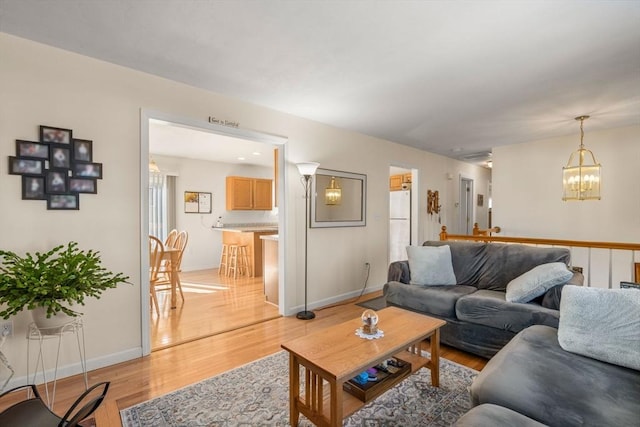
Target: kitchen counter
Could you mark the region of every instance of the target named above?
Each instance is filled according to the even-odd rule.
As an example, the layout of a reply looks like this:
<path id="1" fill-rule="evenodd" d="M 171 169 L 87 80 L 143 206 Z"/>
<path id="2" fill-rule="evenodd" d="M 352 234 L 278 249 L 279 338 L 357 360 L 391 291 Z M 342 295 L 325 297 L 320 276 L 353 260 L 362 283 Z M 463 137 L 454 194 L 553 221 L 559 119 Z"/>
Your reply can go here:
<path id="1" fill-rule="evenodd" d="M 260 239 L 265 240 L 272 240 L 277 242 L 279 237 L 278 234 L 272 234 L 270 235 L 262 235 L 261 234 Z"/>
<path id="2" fill-rule="evenodd" d="M 222 227 L 214 227 L 214 230 L 222 231 L 222 243 L 232 245 L 243 245 L 247 246 L 251 277 L 259 277 L 263 275 L 262 237 L 268 235 L 277 235 L 278 231 L 277 225 L 269 224 L 229 224 Z"/>
<path id="3" fill-rule="evenodd" d="M 235 232 L 278 232 L 278 225 L 241 224 L 229 224 L 222 227 L 213 227 L 213 229 L 218 231 Z"/>

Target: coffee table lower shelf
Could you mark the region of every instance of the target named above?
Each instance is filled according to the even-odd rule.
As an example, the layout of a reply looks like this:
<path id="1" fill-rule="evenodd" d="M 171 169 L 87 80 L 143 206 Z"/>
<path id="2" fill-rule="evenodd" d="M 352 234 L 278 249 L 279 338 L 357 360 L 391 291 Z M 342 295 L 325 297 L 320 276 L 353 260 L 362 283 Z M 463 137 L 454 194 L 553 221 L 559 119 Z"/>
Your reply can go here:
<path id="1" fill-rule="evenodd" d="M 360 409 L 365 405 L 396 385 L 423 367 L 430 367 L 431 360 L 408 351 L 403 351 L 392 356 L 410 364 L 412 368 L 403 375 L 394 378 L 387 382 L 368 398 L 364 401 L 345 391 L 342 392 L 343 408 L 343 417 L 348 417 Z M 322 416 L 320 419 L 309 410 L 304 398 L 304 393 L 299 396 L 298 408 L 300 413 L 304 415 L 317 425 L 323 425 L 321 418 L 332 419 L 330 412 L 331 404 L 331 391 L 330 387 L 326 387 L 323 392 L 324 400 L 323 398 Z M 343 384 L 336 385 L 342 390 Z"/>

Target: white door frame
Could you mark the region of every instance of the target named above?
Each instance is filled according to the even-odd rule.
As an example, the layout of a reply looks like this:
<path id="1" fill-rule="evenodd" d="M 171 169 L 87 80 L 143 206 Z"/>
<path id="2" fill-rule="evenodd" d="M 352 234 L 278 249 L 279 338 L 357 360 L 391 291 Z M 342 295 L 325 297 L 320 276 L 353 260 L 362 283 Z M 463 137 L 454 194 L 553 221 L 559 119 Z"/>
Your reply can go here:
<path id="1" fill-rule="evenodd" d="M 140 124 L 141 128 L 140 141 L 140 216 L 141 230 L 140 237 L 141 259 L 140 268 L 141 286 L 141 343 L 143 356 L 150 354 L 151 350 L 150 331 L 150 314 L 149 273 L 148 269 L 149 261 L 148 251 L 149 217 L 149 199 L 148 195 L 149 177 L 148 173 L 149 153 L 149 120 L 153 119 L 201 129 L 214 133 L 253 141 L 271 144 L 279 146 L 278 155 L 278 207 L 278 230 L 281 242 L 286 241 L 286 194 L 285 190 L 287 149 L 288 149 L 288 138 L 241 128 L 235 128 L 211 123 L 199 120 L 142 108 L 140 112 Z M 283 315 L 285 311 L 286 291 L 285 274 L 279 274 L 279 313 Z M 285 245 L 280 244 L 278 249 L 279 261 L 279 271 L 286 272 Z"/>

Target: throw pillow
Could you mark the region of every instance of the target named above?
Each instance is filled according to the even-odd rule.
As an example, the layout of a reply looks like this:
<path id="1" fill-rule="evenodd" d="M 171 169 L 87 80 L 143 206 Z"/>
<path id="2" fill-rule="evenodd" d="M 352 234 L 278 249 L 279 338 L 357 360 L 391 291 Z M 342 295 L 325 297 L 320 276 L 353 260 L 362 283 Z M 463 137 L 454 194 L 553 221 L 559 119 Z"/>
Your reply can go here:
<path id="1" fill-rule="evenodd" d="M 640 302 L 640 291 L 633 289 L 608 289 L 588 288 L 573 286 L 567 286 L 563 288 L 560 309 L 560 317 L 558 329 L 558 340 L 560 345 L 564 350 L 606 362 L 634 369 L 640 371 Z"/>
<path id="2" fill-rule="evenodd" d="M 506 291 L 506 301 L 517 303 L 526 303 L 543 294 L 549 289 L 557 285 L 562 284 L 570 280 L 573 274 L 563 262 L 553 262 L 539 265 L 526 272 L 512 280 L 507 284 Z"/>
<path id="3" fill-rule="evenodd" d="M 410 284 L 429 285 L 454 285 L 457 283 L 453 268 L 450 247 L 447 245 L 434 247 L 426 246 L 407 246 L 408 261 L 411 275 Z"/>

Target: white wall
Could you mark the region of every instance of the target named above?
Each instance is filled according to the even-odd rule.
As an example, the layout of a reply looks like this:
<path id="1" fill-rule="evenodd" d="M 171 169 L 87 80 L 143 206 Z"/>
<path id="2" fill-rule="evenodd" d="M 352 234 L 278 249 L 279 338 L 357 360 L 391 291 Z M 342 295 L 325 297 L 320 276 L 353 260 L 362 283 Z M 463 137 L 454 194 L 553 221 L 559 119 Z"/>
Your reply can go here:
<path id="1" fill-rule="evenodd" d="M 640 126 L 598 131 L 589 131 L 586 121 L 584 143 L 586 148 L 591 149 L 602 168 L 601 201 L 562 201 L 562 167 L 566 165 L 570 154 L 578 148 L 580 140 L 579 128 L 572 134 L 565 137 L 493 148 L 493 222 L 502 228 L 502 235 L 580 240 L 640 243 Z"/>
<path id="2" fill-rule="evenodd" d="M 192 159 L 161 156 L 154 153 L 153 157 L 162 172 L 176 174 L 176 229 L 185 230 L 189 233 L 189 239 L 182 262 L 182 271 L 190 271 L 218 267 L 221 249 L 222 233 L 211 228 L 221 215 L 223 223 L 278 223 L 277 207 L 270 211 L 227 211 L 225 199 L 225 176 L 245 176 L 259 178 L 273 179 L 274 169 L 265 167 L 233 164 Z M 185 191 L 212 192 L 212 214 L 185 213 L 183 195 Z"/>
<path id="3" fill-rule="evenodd" d="M 75 239 L 82 247 L 100 250 L 106 267 L 129 275 L 133 284 L 107 291 L 101 299 L 87 301 L 84 320 L 90 369 L 139 356 L 141 352 L 141 313 L 142 303 L 140 279 L 140 244 L 143 227 L 140 221 L 140 112 L 143 108 L 207 122 L 207 117 L 214 116 L 239 122 L 241 127 L 287 137 L 284 168 L 286 209 L 278 210 L 285 220 L 286 237 L 280 241 L 285 248 L 286 269 L 283 273 L 287 291 L 284 298 L 288 313 L 294 313 L 303 305 L 304 263 L 303 243 L 305 226 L 303 189 L 294 163 L 302 161 L 319 161 L 324 168 L 367 174 L 367 227 L 309 230 L 309 303 L 313 307 L 359 293 L 364 280 L 363 263 L 371 262 L 370 288 L 380 288 L 386 280 L 388 249 L 388 174 L 390 163 L 417 169 L 419 178 L 414 186 L 420 193 L 420 239 L 437 238 L 440 226 L 436 219 L 426 217 L 426 189 L 440 190 L 443 203 L 442 224 L 454 223 L 453 204 L 458 197 L 456 186 L 446 179 L 447 172 L 456 177 L 462 172 L 485 182 L 489 180 L 486 170 L 422 151 L 295 117 L 150 75 L 0 33 L 0 159 L 14 155 L 15 139 L 37 140 L 38 125 L 43 124 L 73 129 L 75 137 L 94 140 L 94 160 L 104 164 L 104 178 L 99 184 L 97 195 L 81 195 L 80 211 L 47 211 L 43 201 L 22 201 L 20 178 L 7 173 L 7 160 L 0 162 L 0 247 L 18 252 L 44 250 L 58 243 Z M 26 330 L 30 315 L 25 312 L 15 317 L 15 335 L 2 350 L 15 368 L 17 380 L 25 374 Z M 77 358 L 70 343 L 62 348 L 60 375 L 78 372 Z"/>

